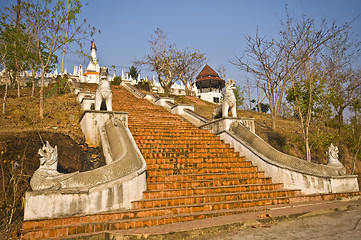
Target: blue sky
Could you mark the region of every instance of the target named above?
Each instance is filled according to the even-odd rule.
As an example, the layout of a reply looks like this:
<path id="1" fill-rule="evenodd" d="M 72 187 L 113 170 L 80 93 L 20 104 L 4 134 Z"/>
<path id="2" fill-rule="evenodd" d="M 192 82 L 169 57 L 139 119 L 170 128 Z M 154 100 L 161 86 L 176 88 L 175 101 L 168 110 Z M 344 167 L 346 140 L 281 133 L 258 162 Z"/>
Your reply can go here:
<path id="1" fill-rule="evenodd" d="M 170 41 L 176 44 L 178 48 L 184 48 L 197 49 L 207 54 L 208 64 L 215 69 L 222 64 L 226 67 L 226 78 L 232 78 L 241 84 L 245 78 L 243 73 L 229 62 L 235 55 L 240 56 L 245 49 L 246 45 L 244 35 L 248 34 L 253 35 L 258 27 L 260 33 L 269 37 L 276 37 L 278 31 L 279 21 L 285 14 L 285 6 L 287 2 L 290 13 L 300 17 L 303 12 L 317 20 L 324 18 L 331 20 L 335 20 L 340 24 L 350 20 L 361 13 L 361 0 L 294 0 L 290 1 L 268 0 L 101 0 L 89 0 L 88 5 L 84 7 L 79 19 L 86 18 L 88 23 L 101 30 L 101 34 L 93 36 L 98 50 L 99 64 L 107 66 L 118 65 L 117 74 L 118 76 L 121 68 L 130 67 L 133 59 L 142 57 L 149 52 L 149 39 L 158 27 L 168 34 Z M 84 61 L 73 54 L 66 57 L 66 69 L 72 73 L 74 64 L 80 64 Z M 354 31 L 361 37 L 361 17 L 352 25 Z M 141 67 L 141 77 L 152 76 L 152 73 Z M 88 51 L 90 43 L 83 50 Z"/>

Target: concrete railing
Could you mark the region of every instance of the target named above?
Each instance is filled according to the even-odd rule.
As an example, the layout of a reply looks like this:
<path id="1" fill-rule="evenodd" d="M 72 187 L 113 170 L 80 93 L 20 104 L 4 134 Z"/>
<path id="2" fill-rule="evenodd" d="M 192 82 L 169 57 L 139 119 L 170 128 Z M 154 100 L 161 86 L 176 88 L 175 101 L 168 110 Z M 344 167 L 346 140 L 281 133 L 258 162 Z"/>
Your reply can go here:
<path id="1" fill-rule="evenodd" d="M 145 94 L 144 93 L 140 91 L 132 85 L 131 84 L 122 82 L 121 85 L 122 86 L 129 90 L 132 94 L 139 98 L 143 98 L 147 95 Z"/>
<path id="2" fill-rule="evenodd" d="M 192 123 L 197 126 L 201 126 L 205 124 L 210 121 L 209 119 L 195 112 L 194 109 L 190 109 L 188 108 L 183 110 L 183 114 L 182 116 L 186 119 Z"/>
<path id="3" fill-rule="evenodd" d="M 80 104 L 81 103 L 84 97 L 93 98 L 95 98 L 95 94 L 90 92 L 91 91 L 78 91 L 77 96 L 76 94 L 77 100 Z"/>
<path id="4" fill-rule="evenodd" d="M 89 96 L 85 96 L 84 98 L 83 96 L 81 103 L 80 103 L 81 105 L 81 109 L 84 110 L 94 110 L 95 98 L 96 97 Z"/>
<path id="5" fill-rule="evenodd" d="M 87 172 L 76 173 L 70 177 L 60 182 L 60 189 L 31 191 L 26 193 L 26 197 L 24 215 L 24 220 L 31 220 L 101 213 L 127 208 L 131 208 L 131 202 L 143 198 L 143 193 L 146 189 L 146 163 L 135 142 L 127 126 L 127 114 L 114 112 L 102 111 L 85 111 L 81 121 L 81 126 L 88 143 L 93 144 L 101 143 L 103 150 L 107 165 Z"/>
<path id="6" fill-rule="evenodd" d="M 285 188 L 296 189 L 300 189 L 304 194 L 325 193 L 334 193 L 359 191 L 357 176 L 353 175 L 342 175 L 342 169 L 326 165 L 316 164 L 282 153 L 275 149 L 255 134 L 250 131 L 243 125 L 235 122 L 231 124 L 230 129 L 217 133 L 223 140 L 243 155 L 268 176 L 272 178 L 275 182 L 282 182 Z"/>
<path id="7" fill-rule="evenodd" d="M 230 126 L 233 122 L 236 122 L 241 124 L 253 133 L 255 133 L 255 127 L 254 118 L 244 118 L 242 117 L 238 118 L 231 117 L 227 117 L 219 119 L 218 119 L 206 122 L 206 123 L 199 127 L 203 129 L 209 130 L 216 134 L 220 132 L 229 130 Z"/>

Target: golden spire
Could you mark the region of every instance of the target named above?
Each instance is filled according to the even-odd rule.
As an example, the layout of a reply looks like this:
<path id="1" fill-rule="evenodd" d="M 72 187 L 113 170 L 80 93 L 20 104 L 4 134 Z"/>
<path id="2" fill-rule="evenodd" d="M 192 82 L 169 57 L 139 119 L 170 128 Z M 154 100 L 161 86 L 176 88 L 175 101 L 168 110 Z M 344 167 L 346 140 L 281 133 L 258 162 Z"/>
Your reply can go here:
<path id="1" fill-rule="evenodd" d="M 91 45 L 91 51 L 93 49 L 97 50 L 94 40 L 92 40 Z"/>

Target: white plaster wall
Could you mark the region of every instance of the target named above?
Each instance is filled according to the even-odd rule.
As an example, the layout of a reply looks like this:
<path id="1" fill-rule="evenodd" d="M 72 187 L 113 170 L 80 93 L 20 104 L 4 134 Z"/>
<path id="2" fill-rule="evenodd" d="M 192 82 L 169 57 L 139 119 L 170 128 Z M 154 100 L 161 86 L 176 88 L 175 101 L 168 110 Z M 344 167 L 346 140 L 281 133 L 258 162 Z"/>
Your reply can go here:
<path id="1" fill-rule="evenodd" d="M 194 106 L 186 105 L 177 105 L 177 106 L 172 109 L 171 108 L 171 113 L 174 114 L 178 114 L 180 115 L 185 114 L 184 109 L 189 109 L 193 111 L 194 111 Z"/>
<path id="2" fill-rule="evenodd" d="M 94 214 L 127 208 L 127 209 L 131 208 L 131 202 L 142 199 L 143 197 L 143 193 L 146 189 L 146 174 L 144 170 L 140 175 L 134 174 L 110 183 L 103 184 L 90 189 L 81 191 L 77 190 L 48 191 L 48 192 L 41 191 L 37 192 L 26 192 L 25 199 L 24 220 L 47 219 L 47 218 L 64 217 L 79 215 Z"/>
<path id="3" fill-rule="evenodd" d="M 87 97 L 83 97 L 83 98 L 81 102 L 81 109 L 84 110 L 91 110 L 92 103 L 93 104 L 95 103 L 95 99 Z"/>
<path id="4" fill-rule="evenodd" d="M 103 126 L 103 125 L 106 121 L 112 117 L 120 119 L 120 121 L 124 123 L 127 128 L 127 113 L 123 112 L 117 112 L 90 110 L 86 110 L 88 111 L 85 111 L 80 121 L 80 125 L 83 133 L 85 137 L 87 144 L 100 146 L 101 142 L 99 131 L 99 127 Z"/>
<path id="5" fill-rule="evenodd" d="M 253 151 L 234 138 L 227 132 L 223 132 L 218 136 L 227 143 L 244 156 L 260 169 L 258 170 L 264 171 L 266 176 L 271 177 L 275 183 L 276 182 L 283 183 L 285 188 L 292 189 L 300 189 L 304 194 L 325 193 L 353 192 L 359 190 L 356 176 L 339 176 L 325 177 L 312 175 L 291 169 L 276 163 L 272 163 L 271 161 L 265 161 L 264 157 L 262 158 L 261 154 Z"/>
<path id="6" fill-rule="evenodd" d="M 200 99 L 213 103 L 214 103 L 213 99 L 214 97 L 218 97 L 220 102 L 222 98 L 222 94 L 218 92 L 208 92 L 206 93 L 198 93 L 197 96 L 198 98 L 200 95 Z"/>

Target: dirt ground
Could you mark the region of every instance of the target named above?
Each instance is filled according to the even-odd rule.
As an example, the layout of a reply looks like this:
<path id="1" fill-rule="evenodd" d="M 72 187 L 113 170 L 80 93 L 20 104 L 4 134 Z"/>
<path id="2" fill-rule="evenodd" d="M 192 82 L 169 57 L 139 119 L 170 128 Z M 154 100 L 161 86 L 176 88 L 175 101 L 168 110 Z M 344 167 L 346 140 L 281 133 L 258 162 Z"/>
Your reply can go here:
<path id="1" fill-rule="evenodd" d="M 22 224 L 24 197 L 24 193 L 30 189 L 29 181 L 34 172 L 39 166 L 39 158 L 38 151 L 47 140 L 53 147 L 57 145 L 59 158 L 58 169 L 59 172 L 66 173 L 77 171 L 87 171 L 105 165 L 105 161 L 101 149 L 95 146 L 88 146 L 85 142 L 79 126 L 79 122 L 82 112 L 74 96 L 67 94 L 56 96 L 47 96 L 45 104 L 45 117 L 41 120 L 38 116 L 38 97 L 32 98 L 30 88 L 21 90 L 22 97 L 18 98 L 14 90 L 10 90 L 7 102 L 7 111 L 5 115 L 0 115 L 0 220 L 0 239 L 16 239 L 20 237 L 20 231 Z M 0 91 L 1 99 L 4 93 Z M 11 220 L 11 224 L 7 223 Z"/>
<path id="2" fill-rule="evenodd" d="M 262 240 L 267 239 L 269 240 L 274 239 L 301 240 L 306 239 L 329 240 L 337 240 L 342 239 L 346 240 L 361 239 L 361 205 L 358 205 L 346 211 L 335 211 L 327 214 L 321 215 L 297 218 L 289 221 L 274 222 L 274 223 L 250 226 L 239 231 L 234 231 L 228 233 L 198 238 L 194 238 L 194 240 Z"/>

